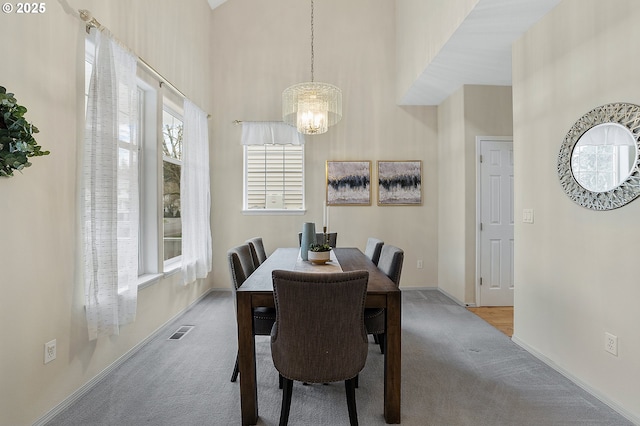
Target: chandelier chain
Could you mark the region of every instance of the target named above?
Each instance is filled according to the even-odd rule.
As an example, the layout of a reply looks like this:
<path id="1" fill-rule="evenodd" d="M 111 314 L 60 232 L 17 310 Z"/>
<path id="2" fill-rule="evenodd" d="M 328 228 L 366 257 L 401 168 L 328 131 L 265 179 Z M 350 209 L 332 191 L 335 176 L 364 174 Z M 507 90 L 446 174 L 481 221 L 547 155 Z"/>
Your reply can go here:
<path id="1" fill-rule="evenodd" d="M 314 80 L 314 63 L 315 59 L 314 48 L 314 0 L 310 0 L 310 26 L 311 32 L 310 36 L 311 58 L 311 81 L 293 85 L 284 90 L 282 96 L 283 121 L 291 126 L 295 126 L 300 134 L 319 135 L 327 132 L 328 128 L 339 122 L 342 117 L 342 93 L 340 89 L 332 84 L 316 82 Z"/>
<path id="2" fill-rule="evenodd" d="M 313 0 L 311 0 L 311 82 L 314 82 L 314 4 Z"/>

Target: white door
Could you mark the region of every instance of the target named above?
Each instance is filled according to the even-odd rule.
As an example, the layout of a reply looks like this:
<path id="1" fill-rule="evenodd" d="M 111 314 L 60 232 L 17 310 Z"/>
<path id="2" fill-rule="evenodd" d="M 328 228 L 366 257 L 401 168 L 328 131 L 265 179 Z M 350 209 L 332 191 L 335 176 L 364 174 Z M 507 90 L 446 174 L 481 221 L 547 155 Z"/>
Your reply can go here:
<path id="1" fill-rule="evenodd" d="M 514 264 L 513 260 L 514 246 L 513 166 L 513 144 L 511 138 L 478 138 L 480 157 L 479 173 L 480 181 L 478 198 L 479 202 L 479 242 L 478 246 L 479 270 L 479 300 L 477 306 L 513 306 L 514 274 Z"/>

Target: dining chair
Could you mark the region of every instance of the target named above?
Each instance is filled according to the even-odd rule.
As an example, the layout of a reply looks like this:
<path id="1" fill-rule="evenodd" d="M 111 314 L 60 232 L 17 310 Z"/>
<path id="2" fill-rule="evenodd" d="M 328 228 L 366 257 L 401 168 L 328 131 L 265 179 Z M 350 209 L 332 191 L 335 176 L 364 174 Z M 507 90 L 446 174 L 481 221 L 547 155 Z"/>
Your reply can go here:
<path id="1" fill-rule="evenodd" d="M 379 258 L 380 256 L 381 250 L 384 244 L 384 241 L 373 237 L 369 237 L 367 241 L 364 253 L 375 265 L 378 265 Z"/>
<path id="2" fill-rule="evenodd" d="M 337 243 L 337 232 L 327 233 L 328 242 L 330 246 L 330 247 L 335 248 Z M 324 234 L 322 233 L 317 233 L 316 235 L 316 239 L 319 244 L 325 243 L 324 238 Z"/>
<path id="3" fill-rule="evenodd" d="M 363 316 L 368 278 L 368 271 L 357 271 L 320 274 L 278 270 L 274 270 L 272 274 L 276 312 L 276 321 L 271 334 L 271 349 L 274 366 L 278 371 L 282 380 L 283 394 L 279 426 L 287 426 L 294 381 L 309 383 L 324 383 L 344 381 L 350 424 L 358 425 L 355 394 L 357 376 L 365 365 L 368 350 L 367 338 Z"/>
<path id="4" fill-rule="evenodd" d="M 337 232 L 332 232 L 334 233 L 329 233 L 327 234 L 329 242 L 330 247 L 335 248 L 337 243 Z M 322 244 L 325 242 L 324 239 L 324 234 L 322 233 L 316 233 L 316 243 L 318 244 Z M 301 246 L 302 234 L 301 232 L 298 233 L 299 241 L 299 246 Z"/>
<path id="5" fill-rule="evenodd" d="M 378 268 L 384 273 L 398 286 L 399 285 L 404 256 L 403 250 L 397 247 L 390 245 L 383 245 L 381 251 L 378 263 Z M 367 308 L 365 311 L 365 324 L 368 334 L 373 334 L 375 342 L 379 344 L 381 352 L 384 354 L 385 337 L 385 312 L 384 308 Z"/>
<path id="6" fill-rule="evenodd" d="M 245 243 L 249 245 L 251 252 L 254 264 L 256 268 L 261 264 L 267 259 L 267 255 L 263 245 L 263 241 L 261 237 L 253 237 L 255 238 L 248 239 Z"/>
<path id="7" fill-rule="evenodd" d="M 234 291 L 238 289 L 244 282 L 255 270 L 253 259 L 249 245 L 245 244 L 230 249 L 227 253 L 231 277 L 234 285 Z M 254 328 L 253 335 L 269 336 L 276 317 L 275 309 L 267 307 L 255 307 L 253 310 L 253 322 Z M 231 379 L 231 382 L 235 382 L 239 373 L 239 367 L 238 356 L 236 356 L 235 364 Z"/>

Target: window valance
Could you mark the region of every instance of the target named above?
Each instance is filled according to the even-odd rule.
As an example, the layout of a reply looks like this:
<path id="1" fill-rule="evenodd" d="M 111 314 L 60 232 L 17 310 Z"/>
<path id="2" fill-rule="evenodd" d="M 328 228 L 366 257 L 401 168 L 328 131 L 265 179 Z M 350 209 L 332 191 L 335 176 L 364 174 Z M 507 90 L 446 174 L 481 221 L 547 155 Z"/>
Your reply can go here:
<path id="1" fill-rule="evenodd" d="M 281 145 L 286 145 L 290 144 L 297 145 L 304 145 L 305 142 L 304 135 L 298 132 L 296 128 L 283 122 L 242 122 L 242 145 L 270 145 L 274 144 Z"/>

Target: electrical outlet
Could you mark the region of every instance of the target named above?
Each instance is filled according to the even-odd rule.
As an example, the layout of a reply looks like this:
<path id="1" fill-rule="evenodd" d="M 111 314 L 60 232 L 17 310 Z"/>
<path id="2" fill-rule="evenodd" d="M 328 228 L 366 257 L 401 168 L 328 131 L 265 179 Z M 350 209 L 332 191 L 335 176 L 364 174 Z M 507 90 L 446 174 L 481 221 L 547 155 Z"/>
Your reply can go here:
<path id="1" fill-rule="evenodd" d="M 614 335 L 609 333 L 605 332 L 605 350 L 613 355 L 617 356 L 618 349 L 617 344 L 617 336 Z"/>
<path id="2" fill-rule="evenodd" d="M 52 361 L 56 358 L 56 339 L 53 340 L 44 344 L 44 364 L 48 363 Z"/>
<path id="3" fill-rule="evenodd" d="M 423 267 L 423 260 L 419 259 L 421 260 L 417 260 L 417 269 L 422 269 Z"/>

